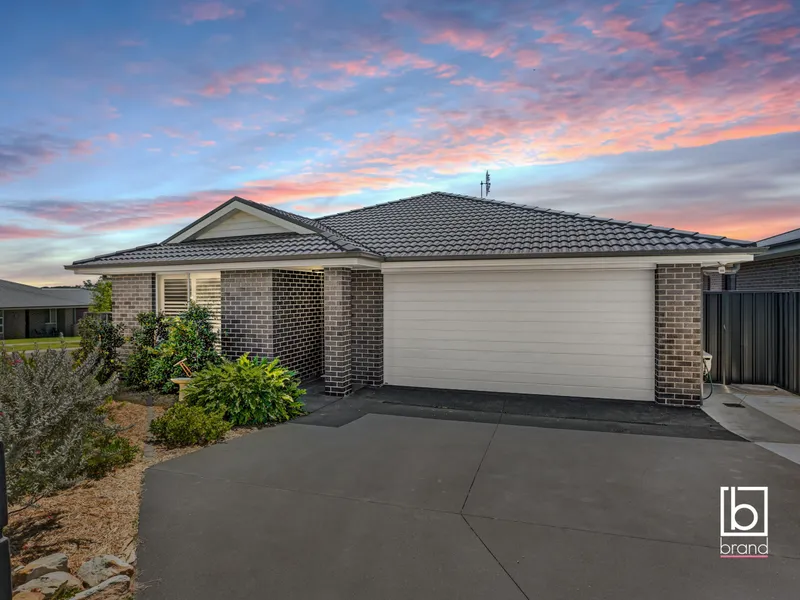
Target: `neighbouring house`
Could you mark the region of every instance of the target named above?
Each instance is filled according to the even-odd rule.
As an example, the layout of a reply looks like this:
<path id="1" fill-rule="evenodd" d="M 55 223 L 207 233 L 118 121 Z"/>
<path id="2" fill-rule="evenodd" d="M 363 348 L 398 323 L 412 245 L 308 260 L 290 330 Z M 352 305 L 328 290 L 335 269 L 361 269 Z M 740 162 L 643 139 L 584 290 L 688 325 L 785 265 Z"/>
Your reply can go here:
<path id="1" fill-rule="evenodd" d="M 91 295 L 88 290 L 73 288 L 39 288 L 0 279 L 0 339 L 32 338 L 36 337 L 67 336 L 77 335 L 77 322 L 86 313 L 91 302 Z"/>
<path id="2" fill-rule="evenodd" d="M 649 401 L 692 406 L 701 403 L 702 269 L 750 261 L 758 250 L 753 242 L 453 194 L 435 192 L 314 219 L 235 197 L 160 243 L 77 261 L 65 267 L 77 273 L 107 275 L 113 279 L 113 319 L 131 329 L 139 312 L 157 310 L 176 315 L 193 299 L 219 313 L 223 353 L 231 357 L 246 353 L 279 358 L 307 379 L 324 376 L 326 393 L 342 397 L 361 385 L 389 385 Z"/>
<path id="3" fill-rule="evenodd" d="M 800 290 L 800 228 L 760 240 L 756 245 L 764 250 L 754 258 L 753 262 L 741 264 L 737 273 L 726 275 L 715 273 L 708 274 L 705 284 L 706 289 L 713 291 L 727 290 L 748 291 L 775 291 Z"/>

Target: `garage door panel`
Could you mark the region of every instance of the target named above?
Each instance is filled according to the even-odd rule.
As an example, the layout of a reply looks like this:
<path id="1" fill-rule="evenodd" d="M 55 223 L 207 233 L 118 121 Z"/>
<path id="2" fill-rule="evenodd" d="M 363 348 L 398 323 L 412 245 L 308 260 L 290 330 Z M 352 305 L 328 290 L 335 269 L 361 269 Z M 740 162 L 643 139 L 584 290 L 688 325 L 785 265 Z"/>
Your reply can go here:
<path id="1" fill-rule="evenodd" d="M 596 334 L 638 334 L 641 329 L 640 324 L 635 322 L 625 322 L 619 323 L 594 320 L 589 322 L 580 322 L 568 320 L 562 321 L 555 321 L 544 319 L 536 321 L 506 320 L 496 320 L 491 322 L 475 320 L 419 320 L 415 319 L 395 320 L 385 325 L 400 334 L 409 331 L 427 331 L 433 329 L 442 332 L 455 332 L 459 331 L 482 332 L 494 331 L 507 332 L 524 332 L 531 335 L 551 333 L 582 333 L 586 332 Z"/>
<path id="2" fill-rule="evenodd" d="M 567 377 L 571 380 L 578 378 L 590 376 L 594 378 L 601 377 L 636 379 L 635 375 L 637 371 L 629 366 L 609 365 L 588 365 L 577 362 L 568 364 L 550 363 L 542 363 L 534 361 L 477 360 L 443 359 L 421 358 L 402 358 L 392 362 L 398 371 L 409 370 L 416 372 L 424 372 L 432 370 L 442 373 L 453 371 L 465 371 L 473 373 L 485 372 L 498 374 L 503 373 L 511 374 L 524 372 L 528 374 L 558 377 Z"/>
<path id="3" fill-rule="evenodd" d="M 517 299 L 523 298 L 526 303 L 544 302 L 548 303 L 561 302 L 581 302 L 582 298 L 584 304 L 602 302 L 629 302 L 631 297 L 630 290 L 563 290 L 559 291 L 544 289 L 540 286 L 535 289 L 513 292 L 494 290 L 437 291 L 434 298 L 429 291 L 421 290 L 412 292 L 405 290 L 392 294 L 392 302 L 400 303 L 415 302 L 463 302 L 467 293 L 470 302 L 489 303 L 493 305 L 501 304 L 510 297 Z"/>
<path id="4" fill-rule="evenodd" d="M 385 371 L 388 384 L 538 394 L 652 400 L 654 357 L 654 288 L 652 271 L 555 271 L 385 274 Z"/>
<path id="5" fill-rule="evenodd" d="M 447 356 L 453 360 L 472 361 L 485 361 L 491 358 L 494 362 L 531 363 L 543 365 L 563 365 L 565 360 L 561 355 L 551 353 L 519 352 L 504 350 L 498 350 L 488 354 L 485 350 L 463 349 L 448 349 Z M 439 349 L 400 348 L 394 348 L 387 351 L 386 358 L 390 360 L 391 364 L 398 364 L 404 359 L 440 359 L 443 351 Z M 611 367 L 619 365 L 619 358 L 603 354 L 571 354 L 573 364 L 595 367 Z M 626 361 L 632 369 L 650 368 L 652 361 L 651 357 L 644 354 L 636 354 L 626 357 Z"/>
<path id="6" fill-rule="evenodd" d="M 395 309 L 384 303 L 386 324 L 399 323 L 405 325 L 410 322 L 453 321 L 461 323 L 481 321 L 486 318 L 486 310 L 476 310 L 456 311 L 443 309 L 439 310 L 423 310 L 414 312 Z M 529 322 L 592 323 L 598 322 L 597 316 L 591 312 L 561 312 L 511 314 L 505 311 L 495 311 L 492 322 Z M 641 327 L 642 318 L 653 316 L 643 311 L 634 312 L 604 313 L 602 323 L 636 323 Z"/>
<path id="7" fill-rule="evenodd" d="M 588 331 L 583 333 L 553 332 L 541 332 L 533 334 L 529 331 L 520 330 L 514 331 L 489 329 L 480 331 L 468 330 L 459 330 L 413 329 L 398 328 L 394 333 L 393 337 L 399 341 L 412 339 L 419 340 L 457 340 L 478 343 L 485 341 L 498 341 L 523 342 L 529 340 L 534 334 L 537 344 L 568 344 L 577 345 L 579 350 L 580 344 L 597 345 L 624 345 L 630 343 L 630 334 L 606 333 L 602 332 L 596 333 Z M 652 337 L 638 340 L 640 346 L 647 347 Z"/>
<path id="8" fill-rule="evenodd" d="M 583 386 L 571 385 L 571 382 L 563 382 L 558 385 L 519 383 L 504 381 L 499 382 L 479 380 L 460 380 L 444 381 L 434 378 L 423 378 L 415 376 L 396 376 L 392 385 L 418 387 L 496 392 L 565 396 L 592 398 L 611 398 L 625 400 L 652 401 L 653 397 L 652 389 L 647 391 L 631 389 L 613 389 L 589 386 Z"/>
<path id="9" fill-rule="evenodd" d="M 447 306 L 452 307 L 452 312 L 471 311 L 485 312 L 490 311 L 505 311 L 517 313 L 532 313 L 536 314 L 558 312 L 578 313 L 590 309 L 595 313 L 616 313 L 621 311 L 645 314 L 641 305 L 637 302 L 628 301 L 608 302 L 588 302 L 584 300 L 574 301 L 528 301 L 525 297 L 512 302 L 499 297 L 496 301 L 481 302 L 467 301 L 442 301 L 438 300 L 405 302 L 386 301 L 384 310 L 411 313 L 419 311 L 435 309 L 436 307 Z"/>

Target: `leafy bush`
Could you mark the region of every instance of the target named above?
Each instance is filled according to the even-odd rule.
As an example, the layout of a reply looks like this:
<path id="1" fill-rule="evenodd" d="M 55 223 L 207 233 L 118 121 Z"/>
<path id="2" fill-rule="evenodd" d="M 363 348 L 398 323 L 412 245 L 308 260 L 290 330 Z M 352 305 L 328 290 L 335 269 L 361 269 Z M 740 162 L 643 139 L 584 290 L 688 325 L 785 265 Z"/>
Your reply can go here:
<path id="1" fill-rule="evenodd" d="M 121 369 L 121 363 L 118 357 L 118 349 L 124 344 L 123 325 L 118 325 L 90 314 L 83 317 L 78 323 L 78 332 L 81 338 L 80 346 L 75 353 L 75 360 L 80 364 L 97 349 L 101 362 L 101 367 L 97 373 L 98 381 L 105 382 Z"/>
<path id="2" fill-rule="evenodd" d="M 77 367 L 70 353 L 63 347 L 59 350 L 36 351 L 28 357 L 0 352 L 0 438 L 5 444 L 8 496 L 9 504 L 29 504 L 57 490 L 68 486 L 81 477 L 86 469 L 85 445 L 90 437 L 103 429 L 105 416 L 100 409 L 116 388 L 117 378 L 114 373 L 101 383 L 101 371 L 105 368 L 97 351 L 85 355 Z"/>
<path id="3" fill-rule="evenodd" d="M 166 393 L 177 392 L 177 386 L 169 381 L 171 378 L 184 376 L 183 370 L 175 363 L 186 358 L 186 364 L 194 371 L 198 371 L 210 364 L 219 364 L 222 360 L 216 349 L 217 337 L 211 322 L 212 315 L 210 310 L 190 302 L 188 309 L 177 317 L 167 320 L 168 331 L 166 339 L 156 345 L 148 370 L 147 381 L 149 389 L 158 389 Z"/>
<path id="4" fill-rule="evenodd" d="M 105 276 L 101 276 L 95 284 L 89 280 L 84 281 L 83 288 L 90 290 L 92 296 L 91 303 L 89 308 L 90 312 L 103 312 L 110 313 L 112 310 L 112 280 Z"/>
<path id="5" fill-rule="evenodd" d="M 208 367 L 198 372 L 186 389 L 186 403 L 215 411 L 222 410 L 226 419 L 234 425 L 263 425 L 269 423 L 278 423 L 305 414 L 303 403 L 298 400 L 305 393 L 292 371 L 280 365 L 277 358 L 271 361 L 257 358 L 251 359 L 245 354 L 236 361 Z"/>
<path id="6" fill-rule="evenodd" d="M 156 356 L 155 347 L 165 340 L 169 332 L 169 318 L 162 313 L 148 312 L 137 315 L 138 326 L 133 332 L 131 337 L 132 345 L 132 352 L 125 365 L 123 375 L 126 385 L 136 389 L 143 390 L 149 389 L 150 385 L 148 376 L 151 363 Z"/>
<path id="7" fill-rule="evenodd" d="M 115 428 L 106 426 L 101 430 L 89 436 L 85 444 L 84 453 L 86 463 L 85 474 L 92 478 L 100 478 L 106 475 L 118 467 L 124 466 L 132 462 L 139 453 L 139 448 L 126 438 L 120 435 Z"/>
<path id="8" fill-rule="evenodd" d="M 162 415 L 151 422 L 150 429 L 157 441 L 171 447 L 178 447 L 194 445 L 202 445 L 217 441 L 223 437 L 230 429 L 231 424 L 224 420 L 224 411 L 208 412 L 197 406 L 191 406 L 184 402 L 177 402 Z"/>

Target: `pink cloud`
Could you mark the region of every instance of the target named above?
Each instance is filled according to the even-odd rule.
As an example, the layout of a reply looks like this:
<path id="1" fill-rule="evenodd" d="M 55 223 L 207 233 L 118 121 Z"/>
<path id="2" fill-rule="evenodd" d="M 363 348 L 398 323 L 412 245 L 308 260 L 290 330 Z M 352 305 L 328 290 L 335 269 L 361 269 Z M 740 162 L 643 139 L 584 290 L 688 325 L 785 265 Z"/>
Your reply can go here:
<path id="1" fill-rule="evenodd" d="M 0 240 L 23 239 L 30 239 L 54 237 L 58 235 L 54 230 L 30 229 L 21 227 L 14 225 L 0 225 Z"/>
<path id="2" fill-rule="evenodd" d="M 538 51 L 530 49 L 523 49 L 517 51 L 515 55 L 515 62 L 518 67 L 525 69 L 530 69 L 538 67 L 541 62 L 541 56 Z"/>
<path id="3" fill-rule="evenodd" d="M 787 28 L 763 31 L 759 35 L 759 39 L 765 44 L 778 46 L 796 38 L 800 35 L 800 28 L 796 27 L 787 27 Z"/>
<path id="4" fill-rule="evenodd" d="M 447 44 L 459 50 L 475 52 L 491 58 L 495 58 L 508 50 L 508 45 L 504 42 L 492 40 L 487 34 L 479 30 L 462 28 L 458 29 L 453 28 L 429 33 L 426 37 L 423 38 L 423 42 L 429 44 Z"/>
<path id="5" fill-rule="evenodd" d="M 210 1 L 197 3 L 186 4 L 181 8 L 182 20 L 187 24 L 191 24 L 204 21 L 213 21 L 226 19 L 239 18 L 244 15 L 244 11 L 228 6 L 221 2 Z"/>
<path id="6" fill-rule="evenodd" d="M 229 95 L 234 88 L 244 89 L 283 82 L 285 69 L 281 65 L 266 63 L 258 63 L 251 65 L 245 65 L 223 72 L 215 74 L 208 83 L 200 90 L 200 94 L 209 97 L 217 97 Z"/>
<path id="7" fill-rule="evenodd" d="M 174 97 L 169 100 L 170 104 L 181 107 L 185 107 L 192 106 L 192 103 L 187 99 L 183 97 Z"/>
<path id="8" fill-rule="evenodd" d="M 199 146 L 204 147 L 209 147 L 214 146 L 216 145 L 216 141 L 210 140 L 203 140 L 198 143 Z"/>

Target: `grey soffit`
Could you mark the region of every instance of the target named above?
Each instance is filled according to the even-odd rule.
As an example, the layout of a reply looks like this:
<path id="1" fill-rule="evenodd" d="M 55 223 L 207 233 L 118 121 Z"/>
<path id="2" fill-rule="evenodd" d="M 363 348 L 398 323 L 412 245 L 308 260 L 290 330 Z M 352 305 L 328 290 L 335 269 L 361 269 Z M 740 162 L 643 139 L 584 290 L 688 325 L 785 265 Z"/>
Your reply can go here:
<path id="1" fill-rule="evenodd" d="M 303 255 L 310 255 L 340 254 L 344 252 L 342 248 L 319 234 L 289 234 L 271 234 L 200 240 L 177 243 L 152 244 L 80 261 L 76 261 L 73 265 L 116 265 L 161 263 L 170 264 L 185 262 L 219 262 L 255 260 L 273 257 L 285 257 Z"/>
<path id="2" fill-rule="evenodd" d="M 75 307 L 80 308 L 90 306 L 91 295 L 88 290 L 78 289 L 64 289 L 58 288 L 44 289 L 4 280 L 0 280 L 0 309 L 69 308 Z"/>
<path id="3" fill-rule="evenodd" d="M 529 257 L 594 255 L 727 252 L 756 247 L 750 242 L 673 229 L 440 192 L 434 192 L 316 219 L 312 219 L 235 197 L 202 218 L 207 217 L 232 202 L 239 201 L 309 229 L 313 234 L 271 234 L 167 243 L 194 225 L 197 221 L 163 242 L 74 262 L 73 266 L 171 264 L 202 262 L 246 261 L 307 256 L 358 254 L 391 259 L 503 257 Z"/>
<path id="4" fill-rule="evenodd" d="M 640 253 L 724 251 L 754 247 L 753 243 L 716 236 L 521 205 L 439 192 L 435 192 L 321 218 L 321 222 L 369 247 L 374 251 L 387 257 L 427 257 L 448 256 Z"/>

